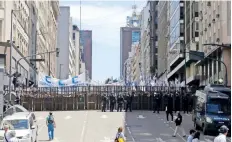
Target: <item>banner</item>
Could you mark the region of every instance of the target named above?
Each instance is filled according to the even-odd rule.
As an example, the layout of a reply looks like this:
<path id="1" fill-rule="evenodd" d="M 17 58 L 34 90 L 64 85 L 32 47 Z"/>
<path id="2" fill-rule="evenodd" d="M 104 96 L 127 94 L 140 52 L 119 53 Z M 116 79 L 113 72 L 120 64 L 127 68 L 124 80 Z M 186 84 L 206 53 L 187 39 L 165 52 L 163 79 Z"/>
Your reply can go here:
<path id="1" fill-rule="evenodd" d="M 38 87 L 57 87 L 74 86 L 81 86 L 89 84 L 85 82 L 85 74 L 83 73 L 77 76 L 71 77 L 70 77 L 67 79 L 63 80 L 51 77 L 52 76 L 48 76 L 41 73 L 39 73 L 38 83 Z"/>

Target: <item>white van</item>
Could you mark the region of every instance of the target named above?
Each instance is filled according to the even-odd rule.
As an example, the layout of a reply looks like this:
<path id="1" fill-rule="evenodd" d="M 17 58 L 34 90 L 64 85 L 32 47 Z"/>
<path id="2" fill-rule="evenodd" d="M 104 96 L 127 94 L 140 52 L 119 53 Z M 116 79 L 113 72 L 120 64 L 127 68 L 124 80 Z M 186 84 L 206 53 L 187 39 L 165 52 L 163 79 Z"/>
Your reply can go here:
<path id="1" fill-rule="evenodd" d="M 4 140 L 4 134 L 5 132 L 3 128 L 6 124 L 10 127 L 8 131 L 13 130 L 16 132 L 16 136 L 19 140 L 21 142 L 35 142 L 37 141 L 38 131 L 38 124 L 37 126 L 36 121 L 35 114 L 32 112 L 18 112 L 11 115 L 4 117 L 1 123 L 0 138 L 0 142 L 3 142 Z"/>

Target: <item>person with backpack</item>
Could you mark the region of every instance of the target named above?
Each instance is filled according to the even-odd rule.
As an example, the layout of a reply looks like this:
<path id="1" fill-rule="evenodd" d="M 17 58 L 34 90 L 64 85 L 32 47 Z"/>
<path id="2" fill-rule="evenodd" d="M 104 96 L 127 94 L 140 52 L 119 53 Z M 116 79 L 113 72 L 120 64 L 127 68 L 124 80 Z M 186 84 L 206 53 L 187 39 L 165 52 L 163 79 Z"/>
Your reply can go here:
<path id="1" fill-rule="evenodd" d="M 177 114 L 178 114 L 176 120 L 175 118 L 176 127 L 174 132 L 173 137 L 177 137 L 176 136 L 178 129 L 181 129 L 182 131 L 183 137 L 186 137 L 185 131 L 183 127 L 181 126 L 182 122 L 182 114 L 181 116 L 180 112 L 177 112 Z"/>
<path id="2" fill-rule="evenodd" d="M 9 132 L 9 127 L 10 129 L 9 125 L 5 124 L 4 127 L 5 132 L 4 133 L 4 142 L 9 142 L 9 141 L 11 137 L 10 133 Z"/>
<path id="3" fill-rule="evenodd" d="M 125 142 L 126 139 L 122 131 L 124 130 L 122 129 L 124 128 L 120 127 L 119 126 L 118 131 L 116 135 L 115 142 Z"/>
<path id="4" fill-rule="evenodd" d="M 53 140 L 54 138 L 54 129 L 56 125 L 55 124 L 54 118 L 52 112 L 49 112 L 49 117 L 48 115 L 46 123 L 48 128 L 48 132 L 49 140 Z"/>

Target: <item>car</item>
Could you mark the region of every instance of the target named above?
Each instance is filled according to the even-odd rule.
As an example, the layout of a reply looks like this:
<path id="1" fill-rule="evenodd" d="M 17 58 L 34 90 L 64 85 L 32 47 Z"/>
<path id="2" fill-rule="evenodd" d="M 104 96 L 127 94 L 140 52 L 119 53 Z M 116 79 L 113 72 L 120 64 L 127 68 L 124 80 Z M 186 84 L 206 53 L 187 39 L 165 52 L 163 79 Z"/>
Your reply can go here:
<path id="1" fill-rule="evenodd" d="M 4 117 L 1 123 L 0 138 L 0 142 L 3 142 L 4 140 L 4 134 L 5 132 L 3 128 L 6 124 L 10 127 L 9 130 L 9 131 L 13 130 L 16 132 L 16 136 L 19 140 L 19 142 L 37 142 L 38 130 L 38 126 L 36 122 L 36 118 L 34 113 L 32 112 L 17 112 L 10 115 Z"/>

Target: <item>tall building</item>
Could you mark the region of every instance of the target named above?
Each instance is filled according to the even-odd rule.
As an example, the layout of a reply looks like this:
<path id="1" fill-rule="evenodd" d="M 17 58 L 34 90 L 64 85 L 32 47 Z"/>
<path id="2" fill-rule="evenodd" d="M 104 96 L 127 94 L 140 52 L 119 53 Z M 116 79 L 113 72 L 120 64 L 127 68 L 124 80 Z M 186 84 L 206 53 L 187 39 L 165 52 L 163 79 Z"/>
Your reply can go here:
<path id="1" fill-rule="evenodd" d="M 70 16 L 70 7 L 66 6 L 61 6 L 60 9 L 60 14 L 58 18 L 59 25 L 58 26 L 58 44 L 57 44 L 60 51 L 59 57 L 57 59 L 57 74 L 58 78 L 62 79 L 66 79 L 70 76 L 75 76 L 76 64 L 76 47 L 74 46 L 73 37 L 73 30 L 72 19 Z"/>
<path id="2" fill-rule="evenodd" d="M 168 6 L 168 1 L 159 1 L 158 4 L 158 39 L 158 73 L 157 78 L 161 79 L 159 80 L 164 80 L 166 79 L 166 75 L 168 67 L 168 59 L 167 57 L 169 49 L 168 44 L 167 45 L 168 41 L 167 35 L 169 35 L 168 30 L 167 12 Z"/>
<path id="3" fill-rule="evenodd" d="M 47 72 L 48 66 L 48 60 L 45 59 L 45 62 L 40 63 L 30 62 L 30 56 L 36 53 L 40 53 L 44 51 L 49 51 L 55 49 L 56 43 L 56 28 L 57 23 L 56 19 L 59 12 L 58 1 L 43 1 L 39 2 L 29 1 L 1 1 L 0 4 L 1 9 L 0 14 L 0 47 L 0 54 L 6 54 L 6 72 L 10 73 L 9 72 L 10 66 L 10 42 L 6 42 L 10 40 L 11 22 L 11 10 L 14 10 L 12 16 L 13 16 L 12 25 L 13 25 L 12 32 L 13 39 L 14 43 L 12 53 L 12 73 L 16 72 L 16 63 L 20 58 L 28 57 L 19 61 L 18 72 L 21 73 L 20 81 L 27 86 L 26 80 L 36 81 L 37 73 L 42 70 L 41 64 L 45 65 L 43 71 Z M 8 86 L 8 76 L 5 76 L 4 83 Z M 55 70 L 55 67 L 52 63 L 51 69 L 52 74 Z M 55 64 L 55 55 L 51 57 L 51 61 Z"/>
<path id="4" fill-rule="evenodd" d="M 139 40 L 140 36 L 140 28 L 138 27 L 121 27 L 120 30 L 120 78 L 124 78 L 124 70 L 125 70 L 124 68 L 125 64 L 124 66 L 125 61 L 130 57 L 128 56 L 130 51 L 131 51 L 131 47 L 133 42 L 137 42 Z M 134 37 L 133 39 L 132 41 L 132 37 Z"/>
<path id="5" fill-rule="evenodd" d="M 185 47 L 184 36 L 184 1 L 183 1 L 177 0 L 179 1 L 168 1 L 167 17 L 168 21 L 168 33 L 169 33 L 167 37 L 168 39 L 168 47 L 169 47 L 168 51 L 171 51 L 175 50 L 177 52 L 172 52 L 175 54 L 170 54 L 170 52 L 168 54 L 168 66 L 167 79 L 169 80 L 173 80 L 177 79 L 181 82 L 184 81 L 185 77 L 184 79 L 184 54 L 183 52 Z"/>
<path id="6" fill-rule="evenodd" d="M 206 57 L 213 58 L 219 60 L 219 61 L 209 59 L 205 58 L 205 60 L 199 62 L 196 64 L 200 67 L 196 70 L 197 74 L 201 74 L 200 85 L 205 85 L 209 83 L 214 83 L 221 79 L 225 82 L 226 80 L 225 76 L 226 72 L 224 65 L 220 61 L 223 61 L 227 67 L 227 74 L 228 74 L 227 78 L 229 87 L 231 84 L 231 49 L 229 48 L 214 46 L 204 46 L 203 44 L 207 43 L 224 44 L 231 44 L 231 1 L 199 1 L 199 37 L 200 35 L 199 42 L 199 46 L 197 50 L 204 52 Z"/>
<path id="7" fill-rule="evenodd" d="M 79 75 L 81 71 L 80 72 L 81 66 L 81 56 L 80 47 L 81 49 L 80 44 L 80 33 L 79 28 L 75 25 L 73 25 L 73 33 L 72 38 L 75 49 L 75 54 L 76 58 L 75 63 L 75 75 Z"/>
<path id="8" fill-rule="evenodd" d="M 126 26 L 124 27 L 120 27 L 120 77 L 121 79 L 125 79 L 125 63 L 126 61 L 129 57 L 129 52 L 131 52 L 132 45 L 135 43 L 139 42 L 140 38 L 140 19 L 140 15 L 136 13 L 136 10 L 137 6 L 135 5 L 132 6 L 133 11 L 131 16 L 127 16 L 126 21 Z"/>
<path id="9" fill-rule="evenodd" d="M 83 53 L 82 60 L 85 64 L 86 74 L 89 79 L 92 79 L 92 31 L 90 30 L 81 30 L 80 36 L 80 40 L 81 44 L 83 47 Z"/>

